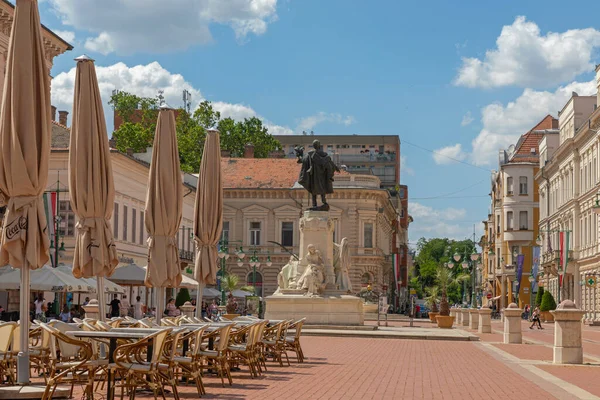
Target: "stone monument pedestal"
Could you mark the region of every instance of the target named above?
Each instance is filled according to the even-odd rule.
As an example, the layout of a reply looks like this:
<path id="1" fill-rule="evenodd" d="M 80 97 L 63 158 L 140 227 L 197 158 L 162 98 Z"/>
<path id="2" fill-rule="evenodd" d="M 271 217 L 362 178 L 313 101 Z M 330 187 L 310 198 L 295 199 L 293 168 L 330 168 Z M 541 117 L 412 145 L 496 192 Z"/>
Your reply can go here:
<path id="1" fill-rule="evenodd" d="M 306 318 L 305 324 L 310 325 L 364 325 L 363 303 L 361 299 L 355 296 L 347 295 L 330 295 L 326 294 L 319 296 L 289 295 L 275 295 L 266 297 L 266 306 L 265 319 L 281 320 L 282 319 L 292 319 L 297 320 L 302 318 Z"/>
<path id="2" fill-rule="evenodd" d="M 183 305 L 179 307 L 181 311 L 182 315 L 184 315 L 190 318 L 193 318 L 196 307 L 191 304 L 192 303 L 188 301 L 183 304 Z"/>
<path id="3" fill-rule="evenodd" d="M 583 310 L 577 309 L 576 305 L 570 300 L 564 300 L 555 311 L 550 311 L 554 317 L 554 337 L 553 360 L 553 364 L 583 364 L 582 334 L 582 324 L 581 320 L 584 314 Z"/>
<path id="4" fill-rule="evenodd" d="M 99 308 L 99 304 L 97 299 L 91 299 L 88 304 L 82 307 L 85 313 L 85 317 L 98 320 L 102 320 L 100 318 Z"/>
<path id="5" fill-rule="evenodd" d="M 289 262 L 294 268 L 283 267 L 287 271 L 284 277 L 283 270 L 278 279 L 279 287 L 274 295 L 266 297 L 265 319 L 281 320 L 306 318 L 306 324 L 319 325 L 363 325 L 364 319 L 363 300 L 359 297 L 346 294 L 347 290 L 341 290 L 336 283 L 336 276 L 334 268 L 334 260 L 333 223 L 329 216 L 329 212 L 307 210 L 299 220 L 300 240 L 300 249 L 299 260 L 295 263 Z M 311 265 L 311 258 L 314 267 L 319 262 L 323 272 L 323 282 L 318 282 L 320 287 L 309 294 L 306 286 L 300 288 L 303 275 Z M 308 250 L 309 245 L 313 245 L 320 256 L 321 261 L 315 261 L 315 253 L 311 255 Z"/>

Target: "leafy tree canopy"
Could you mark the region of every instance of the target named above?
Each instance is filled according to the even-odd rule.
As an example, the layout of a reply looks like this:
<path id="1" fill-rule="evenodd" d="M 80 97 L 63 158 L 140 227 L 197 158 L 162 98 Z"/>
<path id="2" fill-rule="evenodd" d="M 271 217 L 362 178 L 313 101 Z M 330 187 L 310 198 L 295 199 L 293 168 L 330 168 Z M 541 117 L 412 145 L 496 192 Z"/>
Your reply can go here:
<path id="1" fill-rule="evenodd" d="M 270 135 L 260 119 L 254 117 L 246 118 L 242 121 L 236 121 L 230 118 L 221 118 L 221 114 L 215 110 L 210 101 L 203 101 L 192 114 L 183 109 L 177 109 L 177 122 L 176 126 L 181 167 L 183 171 L 193 173 L 198 172 L 207 130 L 216 129 L 220 131 L 221 149 L 231 152 L 232 157 L 243 157 L 245 144 L 254 144 L 254 157 L 259 158 L 266 158 L 270 152 L 281 148 L 280 143 Z M 141 97 L 122 91 L 112 95 L 109 104 L 113 107 L 123 122 L 113 134 L 117 149 L 124 152 L 131 148 L 134 152 L 143 152 L 152 145 L 157 121 L 159 103 L 158 99 Z"/>

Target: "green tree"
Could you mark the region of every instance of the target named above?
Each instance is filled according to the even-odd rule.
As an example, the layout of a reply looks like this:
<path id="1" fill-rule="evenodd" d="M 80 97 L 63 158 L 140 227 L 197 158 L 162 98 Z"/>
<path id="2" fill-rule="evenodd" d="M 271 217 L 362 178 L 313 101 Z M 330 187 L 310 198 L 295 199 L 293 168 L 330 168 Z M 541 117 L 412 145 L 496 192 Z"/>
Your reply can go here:
<path id="1" fill-rule="evenodd" d="M 546 311 L 555 310 L 557 306 L 555 301 L 552 295 L 549 291 L 545 291 L 543 295 L 540 307 L 540 311 Z"/>
<path id="2" fill-rule="evenodd" d="M 541 306 L 542 300 L 544 293 L 544 287 L 538 287 L 538 291 L 536 296 L 535 299 L 535 304 L 532 306 Z"/>
<path id="3" fill-rule="evenodd" d="M 191 301 L 191 298 L 189 292 L 187 288 L 181 288 L 178 293 L 176 297 L 176 306 L 178 307 L 182 306 L 186 302 Z"/>
<path id="4" fill-rule="evenodd" d="M 236 121 L 230 118 L 221 119 L 221 114 L 213 108 L 212 103 L 204 100 L 192 114 L 183 109 L 177 110 L 177 133 L 181 167 L 183 171 L 193 173 L 198 172 L 207 130 L 216 128 L 220 131 L 221 149 L 228 151 L 235 157 L 243 157 L 245 145 L 251 143 L 254 147 L 254 157 L 259 158 L 266 158 L 271 151 L 281 149 L 281 144 L 268 133 L 261 120 L 255 117 L 247 118 L 242 121 Z M 124 152 L 130 148 L 137 152 L 142 152 L 152 145 L 155 131 L 158 109 L 158 99 L 144 98 L 125 92 L 119 92 L 111 96 L 110 103 L 124 123 L 113 133 L 117 149 Z"/>
<path id="5" fill-rule="evenodd" d="M 230 293 L 237 289 L 237 287 L 239 283 L 239 278 L 238 276 L 234 274 L 230 273 L 226 274 L 224 279 L 222 280 L 221 285 L 222 290 L 223 290 Z"/>

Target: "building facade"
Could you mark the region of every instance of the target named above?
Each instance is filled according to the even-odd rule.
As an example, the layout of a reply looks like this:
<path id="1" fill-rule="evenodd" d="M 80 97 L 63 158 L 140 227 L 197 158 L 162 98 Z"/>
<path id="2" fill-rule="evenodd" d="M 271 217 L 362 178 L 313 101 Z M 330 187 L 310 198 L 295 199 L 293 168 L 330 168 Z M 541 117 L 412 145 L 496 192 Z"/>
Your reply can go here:
<path id="1" fill-rule="evenodd" d="M 522 307 L 526 304 L 531 304 L 531 286 L 529 278 L 533 262 L 533 249 L 538 233 L 539 207 L 539 195 L 538 184 L 534 179 L 539 167 L 539 141 L 549 132 L 557 127 L 558 121 L 549 114 L 531 130 L 520 137 L 516 145 L 512 145 L 506 150 L 501 150 L 499 154 L 499 170 L 492 173 L 491 204 L 491 212 L 485 224 L 487 237 L 486 242 L 484 265 L 487 261 L 487 292 L 491 290 L 498 309 L 502 309 L 512 302 L 517 302 Z M 517 282 L 519 258 L 523 259 L 520 281 Z"/>
<path id="2" fill-rule="evenodd" d="M 590 286 L 586 283 L 589 277 L 600 275 L 600 259 L 598 215 L 594 211 L 600 184 L 600 140 L 597 132 L 600 127 L 600 113 L 597 108 L 600 92 L 595 96 L 578 96 L 575 92 L 559 113 L 559 134 L 557 138 L 548 137 L 542 142 L 541 167 L 536 177 L 540 187 L 541 218 L 540 223 L 541 265 L 545 274 L 539 280 L 553 295 L 556 301 L 570 299 L 586 312 L 584 320 L 590 322 L 598 321 L 600 314 L 600 303 L 595 286 Z M 563 241 L 564 257 L 567 257 L 565 270 L 560 263 L 560 236 L 569 238 L 568 245 Z M 600 85 L 600 67 L 596 67 L 596 81 Z M 559 275 L 562 275 L 561 282 L 559 291 Z"/>
<path id="3" fill-rule="evenodd" d="M 395 189 L 400 182 L 400 138 L 396 135 L 322 135 L 305 134 L 301 135 L 277 135 L 273 136 L 281 143 L 286 158 L 296 158 L 294 147 L 303 146 L 307 151 L 312 148 L 313 140 L 319 140 L 324 150 L 330 154 L 336 163 L 346 166 L 349 173 L 376 175 L 381 180 L 381 187 Z"/>

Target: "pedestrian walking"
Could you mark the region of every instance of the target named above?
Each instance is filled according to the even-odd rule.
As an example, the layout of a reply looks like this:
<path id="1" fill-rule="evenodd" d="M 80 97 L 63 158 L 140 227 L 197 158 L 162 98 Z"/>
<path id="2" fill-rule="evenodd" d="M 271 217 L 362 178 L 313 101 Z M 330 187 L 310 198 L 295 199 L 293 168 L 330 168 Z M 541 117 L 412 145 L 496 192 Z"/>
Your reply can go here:
<path id="1" fill-rule="evenodd" d="M 40 321 L 42 322 L 46 322 L 46 317 L 45 312 L 47 308 L 45 304 L 45 300 L 43 296 L 43 293 L 39 293 L 38 298 L 34 301 L 35 311 L 35 319 Z"/>
<path id="2" fill-rule="evenodd" d="M 111 311 L 111 317 L 119 317 L 120 313 L 120 305 L 121 303 L 119 299 L 117 294 L 115 294 L 113 299 L 110 303 Z"/>
<path id="3" fill-rule="evenodd" d="M 540 311 L 539 306 L 538 308 L 537 305 L 532 314 L 532 323 L 529 329 L 533 329 L 537 322 L 538 328 L 539 329 L 545 329 L 541 326 L 540 315 Z"/>
<path id="4" fill-rule="evenodd" d="M 141 301 L 141 297 L 137 295 L 136 299 L 136 303 L 134 305 L 134 318 L 139 320 L 143 318 L 144 312 L 144 305 Z"/>

